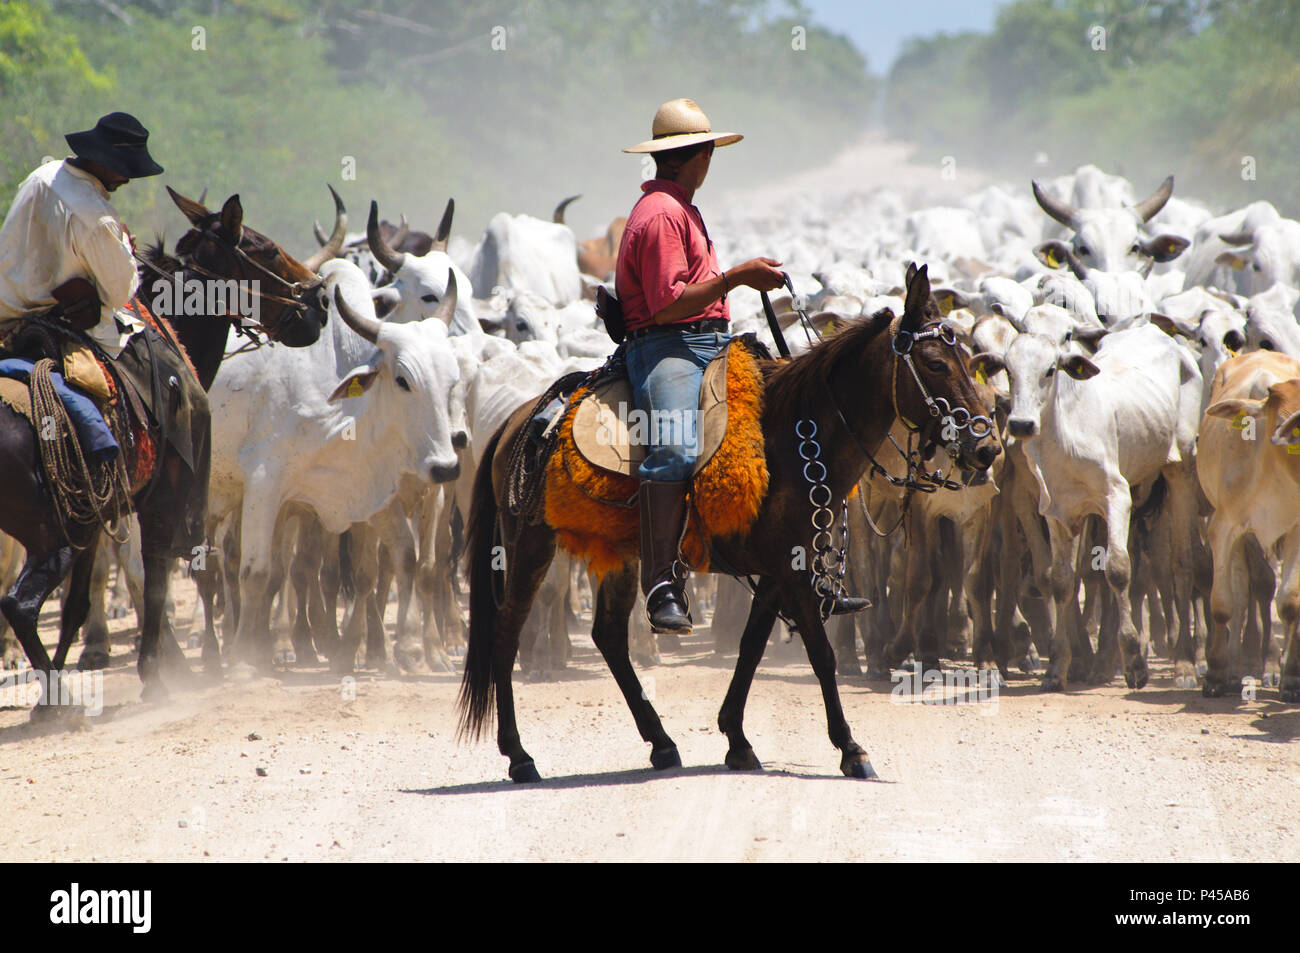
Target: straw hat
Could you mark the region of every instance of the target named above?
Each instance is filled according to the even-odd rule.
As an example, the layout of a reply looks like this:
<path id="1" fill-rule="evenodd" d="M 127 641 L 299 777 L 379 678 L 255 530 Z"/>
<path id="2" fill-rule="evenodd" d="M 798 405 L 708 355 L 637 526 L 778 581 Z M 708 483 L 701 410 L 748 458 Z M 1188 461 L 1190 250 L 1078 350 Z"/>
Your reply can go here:
<path id="1" fill-rule="evenodd" d="M 683 98 L 667 102 L 660 106 L 655 115 L 652 126 L 652 139 L 624 149 L 624 153 L 653 153 L 713 141 L 718 146 L 730 145 L 744 139 L 741 134 L 712 131 L 708 118 L 702 110 L 693 100 Z"/>

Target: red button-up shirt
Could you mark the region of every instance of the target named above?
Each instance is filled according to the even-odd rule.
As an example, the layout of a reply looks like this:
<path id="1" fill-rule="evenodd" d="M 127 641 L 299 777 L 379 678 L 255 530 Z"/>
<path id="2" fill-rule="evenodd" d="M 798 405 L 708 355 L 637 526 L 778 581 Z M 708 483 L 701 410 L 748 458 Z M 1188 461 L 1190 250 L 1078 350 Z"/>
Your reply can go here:
<path id="1" fill-rule="evenodd" d="M 654 324 L 653 315 L 677 300 L 685 287 L 721 274 L 713 245 L 709 240 L 699 210 L 689 203 L 686 193 L 678 184 L 656 177 L 642 184 L 643 195 L 631 212 L 621 240 L 615 272 L 615 286 L 629 332 Z M 706 319 L 730 319 L 725 295 L 694 315 L 687 315 L 674 324 Z"/>

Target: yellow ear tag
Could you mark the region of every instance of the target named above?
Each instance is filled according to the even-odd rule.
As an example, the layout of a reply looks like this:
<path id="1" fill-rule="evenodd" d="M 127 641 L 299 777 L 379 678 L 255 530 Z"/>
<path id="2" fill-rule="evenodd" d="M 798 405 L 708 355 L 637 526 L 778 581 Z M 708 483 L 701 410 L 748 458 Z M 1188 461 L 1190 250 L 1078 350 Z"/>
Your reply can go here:
<path id="1" fill-rule="evenodd" d="M 987 385 L 988 381 L 982 365 L 976 369 L 976 380 L 979 385 Z"/>
<path id="2" fill-rule="evenodd" d="M 1239 413 L 1233 418 L 1231 426 L 1235 429 L 1244 430 L 1246 425 L 1245 422 L 1247 415 L 1244 411 Z"/>
<path id="3" fill-rule="evenodd" d="M 354 377 L 350 383 L 347 392 L 347 397 L 352 398 L 363 396 L 364 390 L 359 378 Z"/>
<path id="4" fill-rule="evenodd" d="M 1048 265 L 1052 268 L 1058 268 L 1060 265 L 1060 261 L 1053 251 L 1047 251 L 1046 256 Z"/>
<path id="5" fill-rule="evenodd" d="M 1229 348 L 1228 351 L 1231 357 L 1234 358 L 1238 356 L 1239 352 L 1235 350 Z"/>
<path id="6" fill-rule="evenodd" d="M 954 302 L 952 298 L 948 296 L 945 296 L 939 300 L 939 305 L 941 313 L 946 316 L 952 311 Z"/>
<path id="7" fill-rule="evenodd" d="M 1300 444 L 1288 444 L 1287 449 L 1287 455 L 1300 455 Z M 1291 433 L 1291 437 L 1300 437 L 1300 427 L 1293 427 Z"/>
<path id="8" fill-rule="evenodd" d="M 1231 262 L 1231 266 L 1233 270 L 1243 270 L 1245 267 L 1245 261 L 1240 258 L 1234 258 Z"/>

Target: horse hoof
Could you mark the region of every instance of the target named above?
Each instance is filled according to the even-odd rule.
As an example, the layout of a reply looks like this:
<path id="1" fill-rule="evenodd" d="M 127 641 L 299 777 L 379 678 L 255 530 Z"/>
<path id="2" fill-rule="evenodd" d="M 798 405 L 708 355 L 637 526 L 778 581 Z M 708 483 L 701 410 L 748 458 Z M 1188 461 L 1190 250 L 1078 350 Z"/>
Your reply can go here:
<path id="1" fill-rule="evenodd" d="M 535 766 L 535 763 L 531 759 L 516 765 L 511 765 L 509 771 L 509 775 L 512 781 L 516 783 L 531 783 L 538 782 L 542 779 Z"/>
<path id="2" fill-rule="evenodd" d="M 110 664 L 110 653 L 106 650 L 97 648 L 93 649 L 88 648 L 82 652 L 77 664 L 77 671 L 93 671 L 107 669 Z"/>
<path id="3" fill-rule="evenodd" d="M 726 765 L 730 770 L 745 771 L 758 771 L 763 769 L 761 763 L 757 758 L 752 748 L 747 748 L 740 751 L 728 751 L 725 760 Z"/>
<path id="4" fill-rule="evenodd" d="M 841 770 L 846 777 L 865 780 L 878 780 L 878 775 L 865 755 L 845 755 L 841 763 Z"/>
<path id="5" fill-rule="evenodd" d="M 32 709 L 30 715 L 30 722 L 34 724 L 65 724 L 70 726 L 85 722 L 85 711 L 84 707 L 77 705 L 45 704 L 38 703 Z"/>
<path id="6" fill-rule="evenodd" d="M 676 745 L 665 749 L 652 750 L 650 760 L 653 768 L 657 770 L 665 770 L 671 768 L 681 767 L 682 763 Z"/>

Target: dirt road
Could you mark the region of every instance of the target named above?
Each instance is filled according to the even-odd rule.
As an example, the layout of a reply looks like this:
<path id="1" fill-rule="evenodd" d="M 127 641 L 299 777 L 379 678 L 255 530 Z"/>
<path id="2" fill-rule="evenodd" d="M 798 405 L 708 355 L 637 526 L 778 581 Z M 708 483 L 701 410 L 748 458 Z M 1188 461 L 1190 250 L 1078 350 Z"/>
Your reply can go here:
<path id="1" fill-rule="evenodd" d="M 522 737 L 546 780 L 535 786 L 513 786 L 493 742 L 461 747 L 454 739 L 456 676 L 388 677 L 362 673 L 351 686 L 321 669 L 203 685 L 163 705 L 140 703 L 129 638 L 119 635 L 104 683 L 105 711 L 80 731 L 48 733 L 29 723 L 27 710 L 0 710 L 0 804 L 7 822 L 0 836 L 0 860 L 865 860 L 898 859 L 1297 860 L 1300 854 L 1300 712 L 1263 691 L 1254 702 L 1173 691 L 1169 667 L 1156 663 L 1151 685 L 1136 693 L 1116 685 L 1045 698 L 1032 678 L 1015 679 L 994 701 L 927 705 L 893 693 L 888 683 L 842 680 L 843 701 L 856 737 L 869 751 L 882 783 L 839 777 L 816 684 L 798 643 L 774 645 L 759 671 L 745 727 L 766 770 L 757 774 L 732 773 L 721 765 L 726 746 L 714 723 L 733 662 L 714 658 L 709 629 L 701 628 L 679 653 L 641 672 L 686 767 L 655 773 L 610 675 L 586 635 L 575 635 L 575 658 L 561 681 L 517 685 Z M 180 616 L 187 618 L 193 589 L 178 582 Z"/>

